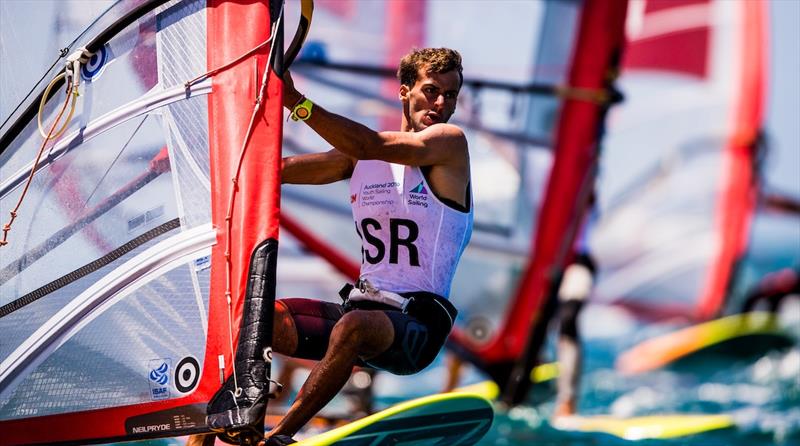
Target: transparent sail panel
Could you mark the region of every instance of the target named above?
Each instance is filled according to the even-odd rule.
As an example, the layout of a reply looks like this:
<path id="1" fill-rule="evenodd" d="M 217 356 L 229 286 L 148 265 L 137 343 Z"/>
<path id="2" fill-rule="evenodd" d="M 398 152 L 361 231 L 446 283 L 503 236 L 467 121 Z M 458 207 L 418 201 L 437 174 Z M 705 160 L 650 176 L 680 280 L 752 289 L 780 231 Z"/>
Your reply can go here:
<path id="1" fill-rule="evenodd" d="M 133 1 L 117 2 L 116 6 L 113 0 L 39 0 L 34 4 L 23 1 L 0 1 L 0 60 L 5 61 L 0 66 L 0 122 L 6 125 L 0 125 L 0 129 L 5 130 L 8 119 L 20 103 L 25 105 L 32 101 L 32 97 L 26 97 L 31 90 L 37 91 L 37 85 L 48 83 L 52 77 L 46 74 L 63 68 L 64 58 L 60 57 L 62 50 L 68 53 L 72 49 L 78 47 L 77 42 L 84 44 L 91 33 L 85 31 L 102 29 L 103 23 L 107 26 L 111 21 L 124 13 L 126 9 L 135 6 Z"/>
<path id="2" fill-rule="evenodd" d="M 0 420 L 96 409 L 179 397 L 192 392 L 203 366 L 206 341 L 210 269 L 210 247 L 214 240 L 210 212 L 207 98 L 200 93 L 187 98 L 181 84 L 205 71 L 205 1 L 172 2 L 146 14 L 113 37 L 95 62 L 85 69 L 77 110 L 65 134 L 50 148 L 35 175 L 0 256 L 0 350 L 2 373 L 11 373 L 0 389 Z M 0 156 L 0 213 L 7 216 L 21 195 L 26 175 L 42 140 L 34 119 Z M 57 95 L 46 107 L 45 122 L 53 120 L 58 104 Z M 159 101 L 172 87 L 182 90 L 175 98 Z M 187 238 L 211 234 L 185 246 Z"/>

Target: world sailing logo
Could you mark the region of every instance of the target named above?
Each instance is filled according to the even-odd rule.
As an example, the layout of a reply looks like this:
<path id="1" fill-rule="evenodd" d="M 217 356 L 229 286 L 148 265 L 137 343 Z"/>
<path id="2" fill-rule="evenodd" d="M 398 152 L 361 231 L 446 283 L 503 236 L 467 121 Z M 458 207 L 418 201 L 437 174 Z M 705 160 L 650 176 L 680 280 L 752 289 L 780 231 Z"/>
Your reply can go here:
<path id="1" fill-rule="evenodd" d="M 420 182 L 419 184 L 410 191 L 410 193 L 427 195 L 427 191 L 424 185 L 424 182 Z"/>
<path id="2" fill-rule="evenodd" d="M 428 192 L 425 186 L 422 180 L 418 185 L 409 191 L 408 205 L 420 206 L 426 208 L 428 207 Z"/>
<path id="3" fill-rule="evenodd" d="M 171 363 L 171 359 L 167 358 L 163 359 L 157 359 L 149 361 L 148 367 L 150 371 L 148 375 L 152 399 L 157 400 L 169 398 L 169 386 Z"/>

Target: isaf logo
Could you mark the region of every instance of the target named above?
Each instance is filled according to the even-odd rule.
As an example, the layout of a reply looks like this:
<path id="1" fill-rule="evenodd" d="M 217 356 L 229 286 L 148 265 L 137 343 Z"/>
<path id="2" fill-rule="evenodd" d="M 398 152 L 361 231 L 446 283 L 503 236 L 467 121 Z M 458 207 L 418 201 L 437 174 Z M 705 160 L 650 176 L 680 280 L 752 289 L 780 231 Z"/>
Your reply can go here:
<path id="1" fill-rule="evenodd" d="M 148 375 L 150 387 L 151 398 L 154 400 L 168 399 L 170 395 L 169 388 L 171 364 L 171 359 L 167 358 L 150 360 L 148 364 L 149 371 Z"/>
<path id="2" fill-rule="evenodd" d="M 150 380 L 158 384 L 163 385 L 167 384 L 169 380 L 167 373 L 169 368 L 167 364 L 164 361 L 157 369 L 151 370 L 149 376 Z"/>

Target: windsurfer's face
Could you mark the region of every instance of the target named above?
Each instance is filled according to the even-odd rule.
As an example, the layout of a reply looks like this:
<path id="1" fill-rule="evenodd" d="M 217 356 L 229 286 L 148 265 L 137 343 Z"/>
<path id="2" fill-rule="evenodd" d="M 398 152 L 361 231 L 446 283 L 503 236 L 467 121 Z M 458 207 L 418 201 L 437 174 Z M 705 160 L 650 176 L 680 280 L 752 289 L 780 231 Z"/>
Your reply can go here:
<path id="1" fill-rule="evenodd" d="M 417 80 L 414 86 L 410 88 L 405 85 L 401 86 L 400 95 L 401 99 L 404 103 L 404 110 L 408 123 L 413 131 L 420 131 L 434 124 L 447 122 L 455 111 L 460 85 L 460 76 L 456 70 L 443 73 L 427 73 L 424 69 L 420 69 Z"/>

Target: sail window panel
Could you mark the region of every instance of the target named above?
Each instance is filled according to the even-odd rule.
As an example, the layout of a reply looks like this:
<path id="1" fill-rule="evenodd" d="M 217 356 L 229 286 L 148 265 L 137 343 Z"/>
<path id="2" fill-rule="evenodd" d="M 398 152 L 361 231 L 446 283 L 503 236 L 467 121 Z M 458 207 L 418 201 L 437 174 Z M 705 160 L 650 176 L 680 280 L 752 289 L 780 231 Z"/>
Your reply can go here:
<path id="1" fill-rule="evenodd" d="M 0 345 L 0 358 L 6 358 L 38 329 L 59 311 L 88 288 L 141 252 L 149 248 L 170 235 L 170 230 L 143 243 L 135 248 L 112 259 L 93 259 L 98 268 L 82 276 L 75 272 L 87 265 L 92 266 L 92 262 L 85 264 L 71 264 L 73 269 L 53 282 L 47 283 L 43 281 L 39 284 L 45 286 L 41 293 L 33 293 L 32 301 L 0 318 L 0 331 L 3 335 Z M 29 295 L 11 294 L 12 301 L 24 298 Z M 7 298 L 2 302 L 6 304 Z"/>
<path id="2" fill-rule="evenodd" d="M 206 98 L 193 98 L 173 103 L 162 109 L 169 136 L 167 141 L 174 170 L 182 225 L 186 230 L 211 221 L 210 161 L 208 135 L 208 102 Z M 156 20 L 158 81 L 162 89 L 181 85 L 207 70 L 206 21 L 206 0 L 193 0 L 184 2 L 172 2 L 159 8 Z"/>
<path id="3" fill-rule="evenodd" d="M 722 188 L 729 173 L 725 172 L 731 110 L 730 99 L 716 86 L 706 80 L 676 71 L 639 70 L 632 68 L 622 75 L 619 85 L 627 101 L 611 111 L 604 150 L 601 160 L 600 187 L 600 219 L 592 234 L 592 247 L 599 265 L 599 278 L 595 293 L 598 301 L 624 303 L 644 313 L 690 316 L 694 313 L 705 291 L 721 246 L 719 227 L 722 218 L 720 204 L 725 192 Z"/>
<path id="4" fill-rule="evenodd" d="M 478 344 L 487 343 L 496 336 L 500 330 L 510 308 L 509 297 L 515 295 L 527 260 L 526 256 L 493 249 L 483 249 L 472 242 L 465 251 L 460 262 L 452 286 L 450 299 L 459 310 L 457 323 L 472 340 Z"/>
<path id="5" fill-rule="evenodd" d="M 157 17 L 153 11 L 114 36 L 91 61 L 91 69 L 83 70 L 76 111 L 64 135 L 69 135 L 98 117 L 139 98 L 156 87 L 156 83 L 160 81 L 162 86 L 175 86 L 206 72 L 205 41 L 201 34 L 205 31 L 205 1 L 194 0 L 190 2 L 170 4 L 160 9 L 164 12 Z M 4 178 L 26 165 L 33 159 L 41 143 L 35 120 L 24 129 L 21 136 L 0 154 L 0 178 Z M 110 24 L 132 6 L 129 2 L 123 2 L 109 9 L 105 15 L 79 38 L 80 44 L 86 44 L 90 38 Z M 64 93 L 57 93 L 46 105 L 42 117 L 46 133 L 64 101 Z M 63 66 L 60 62 L 35 91 L 41 91 Z M 17 88 L 26 91 L 32 86 L 20 80 Z M 199 122 L 208 119 L 204 116 Z"/>
<path id="6" fill-rule="evenodd" d="M 195 261 L 180 265 L 164 274 L 149 278 L 146 283 L 96 317 L 48 357 L 4 400 L 0 400 L 0 419 L 7 419 L 96 409 L 148 402 L 156 399 L 169 399 L 184 396 L 175 385 L 174 370 L 180 360 L 189 356 L 197 360 L 202 370 L 207 324 L 204 317 L 207 307 L 210 269 L 197 270 Z M 154 359 L 168 364 L 167 391 L 154 396 L 149 382 Z M 194 282 L 198 282 L 205 295 L 199 300 Z"/>
<path id="7" fill-rule="evenodd" d="M 63 47 L 78 48 L 77 41 L 85 44 L 92 32 L 98 32 L 125 12 L 132 2 L 124 2 L 111 6 L 114 2 L 110 0 L 84 1 L 80 0 L 37 0 L 33 8 L 30 2 L 20 1 L 0 1 L 0 52 L 0 60 L 5 61 L 0 66 L 0 122 L 5 121 L 20 102 L 26 104 L 19 108 L 24 109 L 27 104 L 33 101 L 33 96 L 24 98 L 32 88 L 36 91 L 37 82 L 43 76 L 42 80 L 38 85 L 43 89 L 57 71 L 63 68 L 63 59 L 59 59 L 59 53 Z M 57 59 L 59 62 L 53 70 L 49 69 Z"/>
<path id="8" fill-rule="evenodd" d="M 157 167 L 156 158 L 165 148 L 162 124 L 156 115 L 144 115 L 128 121 L 84 143 L 38 171 L 24 202 L 0 262 L 0 288 L 3 292 L 0 302 L 4 304 L 62 276 L 80 266 L 90 262 L 165 222 L 177 217 L 177 207 L 169 167 Z M 21 184 L 0 199 L 0 210 L 11 209 L 18 197 Z"/>
<path id="9" fill-rule="evenodd" d="M 157 50 L 156 55 L 158 70 L 158 81 L 162 88 L 167 88 L 183 84 L 188 81 L 207 71 L 206 0 L 189 0 L 180 2 L 174 1 L 158 8 L 158 13 L 156 17 L 157 41 Z"/>
<path id="10" fill-rule="evenodd" d="M 167 136 L 167 146 L 169 150 L 170 164 L 177 194 L 179 213 L 183 227 L 188 229 L 211 222 L 210 158 L 209 157 L 207 124 L 208 120 L 207 105 L 207 97 L 201 96 L 170 104 L 161 109 Z"/>
<path id="11" fill-rule="evenodd" d="M 123 30 L 102 47 L 82 69 L 80 92 L 77 108 L 68 128 L 66 134 L 76 130 L 92 120 L 141 97 L 156 86 L 157 80 L 155 20 L 152 12 Z M 49 101 L 50 107 L 57 103 L 62 94 Z M 46 121 L 52 122 L 54 114 Z"/>

